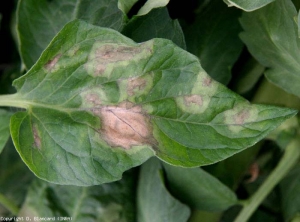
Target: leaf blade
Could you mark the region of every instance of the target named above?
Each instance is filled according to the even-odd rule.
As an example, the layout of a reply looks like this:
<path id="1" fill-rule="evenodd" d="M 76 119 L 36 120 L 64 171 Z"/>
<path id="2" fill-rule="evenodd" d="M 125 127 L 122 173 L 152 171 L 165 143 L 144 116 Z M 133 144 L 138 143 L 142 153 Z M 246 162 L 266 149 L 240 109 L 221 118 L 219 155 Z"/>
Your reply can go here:
<path id="1" fill-rule="evenodd" d="M 167 164 L 163 164 L 169 182 L 171 191 L 178 196 L 179 199 L 185 203 L 199 210 L 206 211 L 223 211 L 236 204 L 237 204 L 237 198 L 234 192 L 232 191 L 218 180 L 200 168 L 184 169 L 186 168 L 174 167 Z"/>
<path id="2" fill-rule="evenodd" d="M 26 75 L 13 82 L 18 92 L 11 97 L 28 108 L 26 112 L 16 113 L 12 118 L 11 130 L 14 143 L 23 160 L 38 177 L 55 183 L 66 184 L 74 184 L 83 186 L 99 184 L 120 179 L 122 173 L 130 168 L 141 164 L 154 154 L 171 164 L 189 167 L 211 164 L 226 158 L 254 144 L 286 119 L 296 114 L 294 110 L 262 105 L 252 105 L 220 84 L 212 80 L 202 69 L 197 58 L 165 39 L 155 39 L 138 44 L 115 31 L 91 25 L 83 21 L 76 20 L 67 24 L 46 49 L 39 60 Z"/>
<path id="3" fill-rule="evenodd" d="M 0 109 L 0 155 L 2 151 L 9 138 L 10 135 L 9 130 L 9 123 L 11 114 L 8 112 L 2 109 Z"/>
<path id="4" fill-rule="evenodd" d="M 157 159 L 152 158 L 143 165 L 141 169 L 139 182 L 138 189 L 138 200 L 137 198 L 138 206 L 138 221 L 144 222 L 149 221 L 172 221 L 177 222 L 186 221 L 189 217 L 190 213 L 190 209 L 185 205 L 181 203 L 173 197 L 170 194 L 165 187 L 161 173 L 162 167 L 160 163 Z"/>
<path id="5" fill-rule="evenodd" d="M 297 14 L 296 10 L 292 2 L 288 0 L 279 0 L 257 11 L 243 15 L 240 21 L 245 31 L 240 36 L 247 46 L 252 55 L 261 63 L 265 66 L 269 68 L 265 73 L 265 75 L 269 81 L 285 90 L 286 91 L 299 97 L 300 95 L 298 88 L 300 77 L 298 74 L 299 66 L 298 55 L 299 41 L 297 31 L 297 26 L 294 20 L 294 18 Z M 275 26 L 280 23 L 282 26 Z"/>

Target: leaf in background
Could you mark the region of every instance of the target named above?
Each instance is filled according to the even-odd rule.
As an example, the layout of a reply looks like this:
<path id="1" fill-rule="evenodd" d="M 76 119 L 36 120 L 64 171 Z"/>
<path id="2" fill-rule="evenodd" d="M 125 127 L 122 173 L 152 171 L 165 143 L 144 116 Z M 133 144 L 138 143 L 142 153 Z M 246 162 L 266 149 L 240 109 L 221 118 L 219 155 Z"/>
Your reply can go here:
<path id="1" fill-rule="evenodd" d="M 86 187 L 66 186 L 57 185 L 37 180 L 29 188 L 25 202 L 18 216 L 23 217 L 29 217 L 33 222 L 35 217 L 60 217 L 72 217 L 72 221 L 81 221 L 94 222 L 98 221 L 109 222 L 115 221 L 126 222 L 130 222 L 135 221 L 135 190 L 134 177 L 130 174 L 124 174 L 124 178 L 121 180 L 114 183 L 106 184 L 99 186 Z"/>
<path id="2" fill-rule="evenodd" d="M 134 16 L 126 25 L 122 31 L 122 35 L 123 34 L 137 42 L 143 42 L 149 40 L 153 38 L 163 38 L 171 40 L 180 47 L 186 49 L 184 36 L 180 25 L 178 20 L 172 20 L 169 15 L 168 11 L 165 7 L 160 9 L 155 9 L 151 11 L 151 12 L 144 16 Z"/>
<path id="3" fill-rule="evenodd" d="M 263 7 L 268 4 L 276 0 L 224 0 L 224 1 L 229 7 L 234 6 L 241 9 L 245 11 L 253 11 Z"/>
<path id="4" fill-rule="evenodd" d="M 181 203 L 177 200 L 169 193 L 164 184 L 162 168 L 160 161 L 152 157 L 149 161 L 142 165 L 140 173 L 137 197 L 138 221 L 141 222 L 186 222 L 190 215 L 190 209 L 185 205 Z"/>
<path id="5" fill-rule="evenodd" d="M 165 168 L 169 186 L 173 194 L 183 202 L 196 209 L 206 211 L 223 211 L 236 204 L 237 204 L 237 198 L 235 193 L 217 179 L 200 168 L 196 168 L 188 169 L 184 168 L 176 167 L 166 164 L 164 164 L 164 168 Z"/>
<path id="6" fill-rule="evenodd" d="M 238 36 L 241 29 L 238 19 L 240 15 L 240 11 L 235 9 L 226 8 L 225 4 L 218 0 L 211 0 L 197 16 L 193 24 L 184 29 L 184 32 L 188 51 L 199 57 L 202 66 L 207 73 L 213 78 L 221 83 L 226 84 L 231 80 L 231 69 L 239 56 L 242 49 L 243 45 Z"/>
<path id="7" fill-rule="evenodd" d="M 128 13 L 131 9 L 138 1 L 139 0 L 118 0 L 118 7 L 124 14 L 128 14 Z"/>
<path id="8" fill-rule="evenodd" d="M 0 155 L 10 135 L 9 128 L 9 124 L 11 113 L 8 112 L 2 109 L 0 109 Z"/>
<path id="9" fill-rule="evenodd" d="M 240 21 L 245 31 L 240 36 L 247 46 L 252 55 L 262 64 L 268 68 L 265 73 L 266 77 L 274 84 L 282 88 L 286 91 L 300 97 L 300 92 L 299 88 L 300 84 L 300 77 L 299 73 L 300 67 L 300 40 L 298 37 L 298 31 L 296 22 L 294 21 L 294 17 L 297 16 L 297 12 L 293 4 L 290 0 L 276 0 L 276 1 L 261 9 L 250 13 L 244 13 Z"/>
<path id="10" fill-rule="evenodd" d="M 281 191 L 283 215 L 284 215 L 285 221 L 289 221 L 298 214 L 300 214 L 300 165 L 298 164 L 283 180 L 280 184 L 280 189 Z"/>
<path id="11" fill-rule="evenodd" d="M 53 1 L 41 0 L 37 1 L 33 0 L 20 0 L 19 3 L 17 13 L 17 24 L 20 46 L 20 55 L 25 65 L 28 69 L 35 63 L 51 40 L 67 22 L 77 18 L 82 19 L 96 25 L 121 30 L 123 23 L 123 15 L 117 6 L 117 0 L 103 0 L 99 1 L 87 0 L 83 1 L 71 0 L 51 0 Z"/>
<path id="12" fill-rule="evenodd" d="M 156 8 L 158 8 L 166 6 L 169 2 L 171 0 L 147 0 L 145 4 L 139 9 L 141 10 L 139 10 L 137 15 L 139 16 L 147 14 L 152 10 Z M 155 21 L 159 21 L 161 20 L 157 20 Z"/>
<path id="13" fill-rule="evenodd" d="M 256 143 L 286 119 L 296 114 L 296 110 L 263 105 L 251 105 L 244 99 L 210 78 L 201 67 L 197 58 L 165 39 L 156 39 L 138 44 L 115 31 L 91 25 L 85 22 L 76 20 L 68 24 L 55 38 L 44 52 L 38 62 L 23 76 L 13 83 L 18 92 L 1 98 L 2 102 L 9 100 L 9 104 L 27 108 L 27 111 L 15 113 L 11 120 L 11 132 L 14 143 L 23 160 L 38 177 L 60 184 L 91 185 L 104 183 L 120 179 L 123 172 L 128 169 L 141 164 L 154 154 L 163 160 L 174 165 L 190 167 L 214 163 L 226 158 Z"/>
<path id="14" fill-rule="evenodd" d="M 253 89 L 255 85 L 263 74 L 265 67 L 258 63 L 252 56 L 245 64 L 240 71 L 238 76 L 234 79 L 233 91 L 234 91 L 239 94 L 244 94 L 248 92 L 252 89 Z"/>
<path id="15" fill-rule="evenodd" d="M 0 156 L 0 194 L 2 194 L 8 199 L 16 205 L 20 207 L 24 200 L 27 189 L 29 185 L 34 177 L 33 175 L 22 161 L 19 156 L 15 149 L 11 140 L 9 140 Z M 0 216 L 11 216 L 11 213 L 7 212 L 7 209 L 3 208 L 0 203 Z"/>

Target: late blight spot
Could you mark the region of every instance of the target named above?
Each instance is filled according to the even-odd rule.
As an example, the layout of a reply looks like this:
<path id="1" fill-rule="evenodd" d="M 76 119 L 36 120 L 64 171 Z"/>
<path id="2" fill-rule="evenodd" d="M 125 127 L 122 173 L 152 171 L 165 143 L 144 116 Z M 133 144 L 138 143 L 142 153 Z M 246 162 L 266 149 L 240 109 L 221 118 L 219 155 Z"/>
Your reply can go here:
<path id="1" fill-rule="evenodd" d="M 211 78 L 207 76 L 207 77 L 204 78 L 202 84 L 203 86 L 207 86 L 207 87 L 211 85 L 212 81 L 213 81 L 212 78 Z"/>
<path id="2" fill-rule="evenodd" d="M 199 95 L 192 95 L 190 96 L 185 96 L 184 98 L 184 102 L 188 107 L 194 105 L 198 106 L 202 106 L 203 102 L 202 97 Z"/>
<path id="3" fill-rule="evenodd" d="M 195 114 L 200 114 L 204 112 L 207 108 L 209 104 L 210 100 L 210 98 L 206 96 L 202 95 L 189 95 L 187 96 L 177 97 L 176 100 L 176 102 L 180 109 L 185 112 Z"/>
<path id="4" fill-rule="evenodd" d="M 141 102 L 142 98 L 140 97 L 147 95 L 151 90 L 153 86 L 153 77 L 150 73 L 146 73 L 148 74 L 142 76 L 125 79 L 122 79 L 118 80 L 118 84 L 121 96 L 121 101 L 127 100 L 131 102 L 135 102 L 137 103 Z"/>
<path id="5" fill-rule="evenodd" d="M 234 118 L 235 124 L 236 124 L 240 125 L 245 123 L 245 121 L 249 116 L 249 111 L 247 110 L 243 110 L 241 111 L 234 116 Z"/>
<path id="6" fill-rule="evenodd" d="M 89 74 L 95 77 L 100 76 L 109 76 L 111 71 L 113 70 L 113 66 L 124 66 L 128 65 L 132 61 L 137 61 L 151 55 L 152 51 L 151 49 L 153 43 L 146 43 L 138 44 L 135 46 L 129 46 L 120 44 L 96 42 L 93 46 L 89 56 L 88 61 L 85 66 L 86 69 Z"/>
<path id="7" fill-rule="evenodd" d="M 102 137 L 109 146 L 116 147 L 121 147 L 125 149 L 129 149 L 133 146 L 146 145 L 150 145 L 153 143 L 152 128 L 150 124 L 150 117 L 143 112 L 140 106 L 134 106 L 134 104 L 129 102 L 123 102 L 117 106 L 105 106 L 98 110 L 96 114 L 100 117 L 101 121 L 101 128 L 99 131 Z"/>
<path id="8" fill-rule="evenodd" d="M 258 116 L 258 109 L 248 104 L 242 104 L 244 105 L 239 105 L 235 107 L 232 109 L 225 111 L 223 115 L 224 115 L 225 119 L 224 120 L 226 125 L 227 123 L 229 130 L 235 133 L 239 133 L 240 131 L 244 129 L 244 125 L 247 124 L 251 123 L 256 121 Z"/>
<path id="9" fill-rule="evenodd" d="M 91 94 L 87 94 L 85 97 L 86 101 L 89 103 L 93 104 L 95 106 L 101 105 L 102 104 L 98 94 L 94 93 L 89 93 Z"/>
<path id="10" fill-rule="evenodd" d="M 203 71 L 200 71 L 198 75 L 191 92 L 191 94 L 205 95 L 211 97 L 217 92 L 219 85 L 219 84 L 210 77 Z"/>
<path id="11" fill-rule="evenodd" d="M 57 54 L 54 58 L 48 61 L 45 65 L 45 69 L 47 69 L 49 71 L 53 71 L 57 69 L 58 68 L 57 65 L 56 65 L 61 56 L 61 54 Z"/>
<path id="12" fill-rule="evenodd" d="M 33 135 L 34 143 L 34 147 L 35 147 L 40 150 L 41 148 L 41 138 L 38 131 L 37 127 L 34 123 L 32 126 Z"/>
<path id="13" fill-rule="evenodd" d="M 133 96 L 137 90 L 138 91 L 143 90 L 146 86 L 146 80 L 142 78 L 133 78 L 128 80 L 128 85 L 127 92 L 129 96 Z"/>
<path id="14" fill-rule="evenodd" d="M 108 103 L 108 99 L 104 91 L 99 87 L 100 88 L 92 88 L 82 92 L 81 93 L 80 95 L 82 99 L 82 103 L 81 108 L 86 109 L 94 108 L 95 107 L 99 107 L 102 105 L 107 105 Z"/>

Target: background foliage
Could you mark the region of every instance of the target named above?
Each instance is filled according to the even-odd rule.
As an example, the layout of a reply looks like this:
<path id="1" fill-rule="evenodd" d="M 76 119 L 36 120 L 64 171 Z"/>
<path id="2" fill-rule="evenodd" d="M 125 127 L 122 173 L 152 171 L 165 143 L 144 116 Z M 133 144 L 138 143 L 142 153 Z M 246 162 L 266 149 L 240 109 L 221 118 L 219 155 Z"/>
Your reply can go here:
<path id="1" fill-rule="evenodd" d="M 3 49 L 0 55 L 0 94 L 14 94 L 6 99 L 7 103 L 19 102 L 16 107 L 0 108 L 0 216 L 47 217 L 72 217 L 73 221 L 229 221 L 265 221 L 298 221 L 300 216 L 299 140 L 297 112 L 300 108 L 299 43 L 299 0 L 281 0 L 272 1 L 224 0 L 190 0 L 184 3 L 174 0 L 139 0 L 82 0 L 19 0 L 1 4 L 0 44 Z M 119 94 L 120 98 L 108 97 L 108 104 L 120 100 L 125 91 L 117 91 L 115 86 L 122 80 L 125 86 L 135 76 L 142 76 L 153 83 L 150 94 L 127 98 L 133 104 L 144 104 L 153 124 L 154 136 L 159 143 L 154 149 L 144 146 L 127 151 L 109 148 L 89 134 L 97 125 L 94 117 L 87 112 L 71 111 L 66 109 L 93 109 L 74 101 L 62 106 L 61 98 L 74 98 L 86 90 L 99 85 L 112 95 Z M 81 77 L 91 75 L 85 69 L 95 43 L 109 40 L 109 44 L 140 47 L 144 50 L 153 45 L 150 51 L 124 63 L 112 62 L 113 70 L 109 76 L 110 84 L 97 77 Z M 179 101 L 187 95 L 200 95 L 211 100 L 206 111 L 201 113 L 180 110 Z M 84 142 L 80 153 L 75 149 L 78 145 L 78 135 L 89 139 L 90 146 L 98 151 L 92 154 L 92 161 L 99 161 L 96 173 L 84 158 L 89 147 Z M 203 84 L 208 77 L 206 73 L 215 80 L 208 80 L 216 88 L 204 91 L 203 87 L 193 91 L 194 84 Z M 254 211 L 246 217 L 241 208 Z M 53 156 L 60 154 L 63 158 L 53 161 Z M 251 113 L 246 118 L 243 113 L 245 109 Z M 50 87 L 59 85 L 59 90 Z M 37 140 L 42 135 L 44 141 Z M 74 128 L 74 122 L 80 126 Z"/>

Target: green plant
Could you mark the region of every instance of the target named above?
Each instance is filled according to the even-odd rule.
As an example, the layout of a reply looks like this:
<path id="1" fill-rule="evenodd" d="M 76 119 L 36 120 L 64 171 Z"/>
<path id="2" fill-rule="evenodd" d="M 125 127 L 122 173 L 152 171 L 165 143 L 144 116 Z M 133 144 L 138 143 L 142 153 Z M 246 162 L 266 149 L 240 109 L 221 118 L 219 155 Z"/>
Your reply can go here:
<path id="1" fill-rule="evenodd" d="M 40 220 L 46 219 L 84 221 L 205 221 L 296 221 L 300 214 L 299 175 L 299 129 L 297 111 L 300 107 L 298 49 L 297 1 L 283 0 L 254 2 L 250 1 L 191 1 L 186 15 L 176 7 L 177 1 L 150 0 L 146 1 L 105 0 L 97 1 L 53 0 L 49 1 L 19 0 L 11 28 L 21 59 L 11 58 L 9 62 L 14 66 L 1 69 L 0 126 L 0 202 L 4 208 L 0 208 L 0 213 L 7 218 L 12 215 L 28 220 Z M 228 8 L 225 3 L 239 8 Z M 6 22 L 3 28 L 9 30 Z"/>

